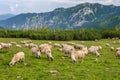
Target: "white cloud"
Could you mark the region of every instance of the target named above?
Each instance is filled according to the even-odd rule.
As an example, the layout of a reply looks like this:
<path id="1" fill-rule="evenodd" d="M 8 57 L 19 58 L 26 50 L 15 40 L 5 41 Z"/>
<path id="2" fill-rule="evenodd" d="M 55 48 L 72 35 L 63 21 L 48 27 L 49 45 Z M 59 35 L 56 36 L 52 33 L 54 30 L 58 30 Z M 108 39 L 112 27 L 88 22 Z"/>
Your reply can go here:
<path id="1" fill-rule="evenodd" d="M 15 8 L 12 6 L 10 6 L 10 10 L 11 12 L 15 11 Z"/>
<path id="2" fill-rule="evenodd" d="M 61 3 L 67 3 L 71 1 L 69 0 L 52 0 L 50 1 Z"/>
<path id="3" fill-rule="evenodd" d="M 18 7 L 18 4 L 15 4 L 16 7 Z"/>
<path id="4" fill-rule="evenodd" d="M 19 14 L 20 13 L 34 12 L 38 13 L 43 12 L 48 12 L 54 10 L 56 8 L 63 7 L 68 8 L 66 7 L 71 7 L 81 3 L 87 2 L 94 3 L 98 3 L 107 5 L 111 4 L 118 5 L 120 6 L 120 0 L 0 0 L 0 6 L 1 4 L 0 10 L 0 14 L 7 13 Z"/>

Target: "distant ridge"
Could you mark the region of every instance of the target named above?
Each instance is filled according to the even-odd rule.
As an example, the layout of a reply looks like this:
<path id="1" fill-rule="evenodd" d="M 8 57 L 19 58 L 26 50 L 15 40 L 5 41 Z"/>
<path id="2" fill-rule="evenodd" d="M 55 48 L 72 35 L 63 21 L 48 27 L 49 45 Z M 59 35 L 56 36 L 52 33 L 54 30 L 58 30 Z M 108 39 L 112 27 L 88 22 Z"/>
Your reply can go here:
<path id="1" fill-rule="evenodd" d="M 4 27 L 6 29 L 23 29 L 34 28 L 35 26 L 39 28 L 46 26 L 51 29 L 55 29 L 59 28 L 64 29 L 75 29 L 88 28 L 86 29 L 93 28 L 100 29 L 109 28 L 120 27 L 120 6 L 108 5 L 104 5 L 96 3 L 82 3 L 84 4 L 80 4 L 73 7 L 67 8 L 58 8 L 50 12 L 42 13 L 32 13 L 20 14 L 5 20 L 1 21 L 0 22 L 0 26 Z"/>

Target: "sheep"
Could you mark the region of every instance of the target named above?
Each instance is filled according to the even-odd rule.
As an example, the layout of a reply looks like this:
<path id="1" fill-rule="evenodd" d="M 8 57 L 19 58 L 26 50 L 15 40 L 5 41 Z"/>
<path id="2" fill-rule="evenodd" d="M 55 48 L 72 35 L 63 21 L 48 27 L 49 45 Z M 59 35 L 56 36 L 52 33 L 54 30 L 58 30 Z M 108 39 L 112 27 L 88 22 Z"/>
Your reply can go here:
<path id="1" fill-rule="evenodd" d="M 55 47 L 61 48 L 61 45 L 57 43 L 55 43 L 54 46 Z"/>
<path id="2" fill-rule="evenodd" d="M 114 47 L 110 47 L 110 50 L 113 51 L 114 51 Z"/>
<path id="3" fill-rule="evenodd" d="M 75 44 L 74 46 L 76 49 L 80 49 L 84 48 L 84 45 Z"/>
<path id="4" fill-rule="evenodd" d="M 116 48 L 116 55 L 119 59 L 120 55 L 120 47 Z"/>
<path id="5" fill-rule="evenodd" d="M 35 54 L 39 59 L 41 57 L 41 53 L 38 47 L 32 47 L 31 50 L 33 54 Z"/>
<path id="6" fill-rule="evenodd" d="M 82 41 L 80 42 L 83 44 L 86 42 Z"/>
<path id="7" fill-rule="evenodd" d="M 99 57 L 100 57 L 100 53 L 99 55 L 98 50 L 102 49 L 102 47 L 100 46 L 91 46 L 88 50 L 88 52 L 94 54 Z"/>
<path id="8" fill-rule="evenodd" d="M 18 48 L 21 48 L 22 46 L 18 44 L 16 44 L 17 49 Z"/>
<path id="9" fill-rule="evenodd" d="M 31 43 L 32 44 L 25 43 L 25 47 L 28 48 L 32 49 L 30 48 L 34 47 L 39 47 L 35 44 Z"/>
<path id="10" fill-rule="evenodd" d="M 1 51 L 2 47 L 0 44 L 0 49 Z"/>
<path id="11" fill-rule="evenodd" d="M 119 59 L 120 57 L 120 51 L 119 49 L 116 53 L 116 55 Z"/>
<path id="12" fill-rule="evenodd" d="M 29 44 L 27 43 L 25 43 L 25 47 L 29 47 Z"/>
<path id="13" fill-rule="evenodd" d="M 85 56 L 88 52 L 88 51 L 87 47 L 82 48 L 84 49 L 77 51 L 73 51 L 75 52 L 71 53 L 71 58 L 74 62 L 75 63 L 77 62 L 75 61 L 79 58 L 82 58 L 82 63 Z"/>
<path id="14" fill-rule="evenodd" d="M 108 47 L 110 47 L 110 44 L 108 43 L 104 44 Z"/>
<path id="15" fill-rule="evenodd" d="M 117 50 L 115 51 L 120 51 L 120 47 L 119 47 L 115 49 Z"/>
<path id="16" fill-rule="evenodd" d="M 48 42 L 49 45 L 53 44 L 51 43 L 53 42 Z"/>
<path id="17" fill-rule="evenodd" d="M 24 59 L 25 57 L 25 53 L 23 52 L 19 52 L 15 54 L 9 64 L 11 66 L 20 61 Z"/>
<path id="18" fill-rule="evenodd" d="M 2 45 L 2 50 L 4 48 L 5 49 L 9 48 L 13 45 L 10 43 L 0 43 L 1 47 Z"/>
<path id="19" fill-rule="evenodd" d="M 41 44 L 40 46 L 39 44 L 39 48 L 41 52 L 41 53 L 45 53 L 49 59 L 49 60 L 53 61 L 54 60 L 54 56 L 53 58 L 51 51 L 52 46 L 47 44 Z"/>
<path id="20" fill-rule="evenodd" d="M 26 44 L 26 41 L 19 41 L 23 44 Z"/>
<path id="21" fill-rule="evenodd" d="M 68 54 L 70 54 L 75 51 L 75 48 L 72 46 L 66 44 L 62 44 L 63 48 L 62 49 L 64 53 L 64 56 L 68 56 Z"/>
<path id="22" fill-rule="evenodd" d="M 16 45 L 18 43 L 14 42 L 10 41 L 12 42 L 9 43 Z"/>
<path id="23" fill-rule="evenodd" d="M 71 42 L 67 42 L 68 45 L 75 45 L 75 43 Z"/>

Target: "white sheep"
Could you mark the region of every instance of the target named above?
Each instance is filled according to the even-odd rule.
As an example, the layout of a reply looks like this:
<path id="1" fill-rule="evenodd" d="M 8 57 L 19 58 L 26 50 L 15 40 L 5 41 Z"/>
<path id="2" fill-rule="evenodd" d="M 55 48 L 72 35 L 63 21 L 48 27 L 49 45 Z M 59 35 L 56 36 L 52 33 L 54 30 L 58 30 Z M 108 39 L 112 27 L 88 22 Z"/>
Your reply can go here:
<path id="1" fill-rule="evenodd" d="M 17 49 L 18 48 L 21 48 L 22 46 L 18 44 L 16 44 Z"/>
<path id="2" fill-rule="evenodd" d="M 2 47 L 0 44 L 0 49 L 1 51 Z"/>
<path id="3" fill-rule="evenodd" d="M 41 53 L 39 49 L 40 48 L 34 47 L 32 48 L 31 49 L 32 53 L 35 54 L 39 59 L 41 57 Z"/>
<path id="4" fill-rule="evenodd" d="M 62 46 L 60 44 L 56 43 L 55 42 L 54 47 L 56 47 L 61 48 Z"/>
<path id="5" fill-rule="evenodd" d="M 81 49 L 84 48 L 84 45 L 76 44 L 73 46 L 77 49 Z"/>
<path id="6" fill-rule="evenodd" d="M 120 57 L 120 51 L 119 49 L 116 53 L 116 55 L 119 59 Z"/>
<path id="7" fill-rule="evenodd" d="M 16 45 L 17 43 L 12 41 L 9 43 Z"/>
<path id="8" fill-rule="evenodd" d="M 108 47 L 110 47 L 110 44 L 108 43 L 104 44 Z"/>
<path id="9" fill-rule="evenodd" d="M 66 44 L 62 44 L 63 48 L 62 49 L 64 53 L 65 56 L 69 56 L 67 55 L 70 54 L 75 51 L 74 47 Z"/>
<path id="10" fill-rule="evenodd" d="M 13 45 L 10 43 L 0 43 L 0 44 L 2 47 L 2 48 L 6 49 L 11 47 Z"/>
<path id="11" fill-rule="evenodd" d="M 25 47 L 29 47 L 29 44 L 27 43 L 25 43 Z"/>
<path id="12" fill-rule="evenodd" d="M 15 54 L 9 64 L 11 66 L 20 61 L 24 59 L 25 57 L 25 56 L 24 52 L 19 52 Z"/>
<path id="13" fill-rule="evenodd" d="M 49 59 L 49 60 L 53 61 L 54 60 L 54 56 L 53 58 L 51 51 L 52 46 L 48 44 L 41 44 L 40 46 L 39 44 L 39 48 L 41 52 L 41 53 L 45 53 Z"/>
<path id="14" fill-rule="evenodd" d="M 110 50 L 113 51 L 114 51 L 114 47 L 110 47 Z"/>
<path id="15" fill-rule="evenodd" d="M 30 48 L 34 47 L 38 47 L 36 44 L 32 43 L 30 43 L 28 47 Z"/>
<path id="16" fill-rule="evenodd" d="M 99 50 L 103 47 L 99 46 L 91 46 L 88 50 L 88 52 L 93 54 L 99 57 L 100 57 L 100 53 L 99 55 L 98 50 Z"/>
<path id="17" fill-rule="evenodd" d="M 68 45 L 75 45 L 75 43 L 71 42 L 67 42 Z"/>
<path id="18" fill-rule="evenodd" d="M 82 58 L 82 63 L 85 56 L 88 52 L 88 51 L 87 47 L 82 48 L 84 49 L 77 51 L 73 51 L 75 52 L 71 53 L 71 58 L 75 64 L 77 62 L 75 61 L 79 58 Z"/>
<path id="19" fill-rule="evenodd" d="M 53 42 L 48 42 L 49 45 L 53 44 L 51 43 Z"/>
<path id="20" fill-rule="evenodd" d="M 115 51 L 120 51 L 120 47 L 119 47 L 115 49 L 117 50 Z"/>

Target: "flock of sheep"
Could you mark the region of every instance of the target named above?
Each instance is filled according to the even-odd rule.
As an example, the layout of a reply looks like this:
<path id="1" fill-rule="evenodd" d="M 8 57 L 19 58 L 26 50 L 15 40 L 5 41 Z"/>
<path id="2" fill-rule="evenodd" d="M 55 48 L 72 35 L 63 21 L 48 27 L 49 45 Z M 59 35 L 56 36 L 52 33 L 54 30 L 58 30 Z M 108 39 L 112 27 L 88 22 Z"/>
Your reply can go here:
<path id="1" fill-rule="evenodd" d="M 90 53 L 94 55 L 96 55 L 96 57 L 100 57 L 101 56 L 98 51 L 102 49 L 102 47 L 100 46 L 90 46 L 89 48 L 81 44 L 77 44 L 72 42 L 68 42 L 64 44 L 60 44 L 56 43 L 52 45 L 52 42 L 50 42 L 38 45 L 31 42 L 33 41 L 30 40 L 25 40 L 20 42 L 22 43 L 20 44 L 24 44 L 25 47 L 31 49 L 31 51 L 37 58 L 41 58 L 41 54 L 44 53 L 45 53 L 50 61 L 53 61 L 54 59 L 53 55 L 52 54 L 52 47 L 54 47 L 59 51 L 63 52 L 64 54 L 64 56 L 69 56 L 69 54 L 71 59 L 75 64 L 77 61 L 77 59 L 81 58 L 82 60 L 83 62 L 83 60 L 88 53 Z M 15 54 L 14 55 L 12 59 L 9 64 L 11 66 L 18 62 L 19 62 L 25 58 L 25 53 L 23 52 L 19 52 Z M 0 42 L 0 50 L 5 49 L 11 48 L 13 46 L 11 45 L 16 45 L 17 48 L 19 48 L 23 47 L 19 44 L 18 44 L 15 42 L 6 43 Z M 119 57 L 120 57 L 120 47 L 116 48 L 116 56 Z M 114 47 L 111 47 L 109 43 L 106 43 L 106 47 L 107 45 L 111 50 L 112 52 L 114 49 Z M 85 41 L 81 42 L 84 43 L 84 42 Z"/>

